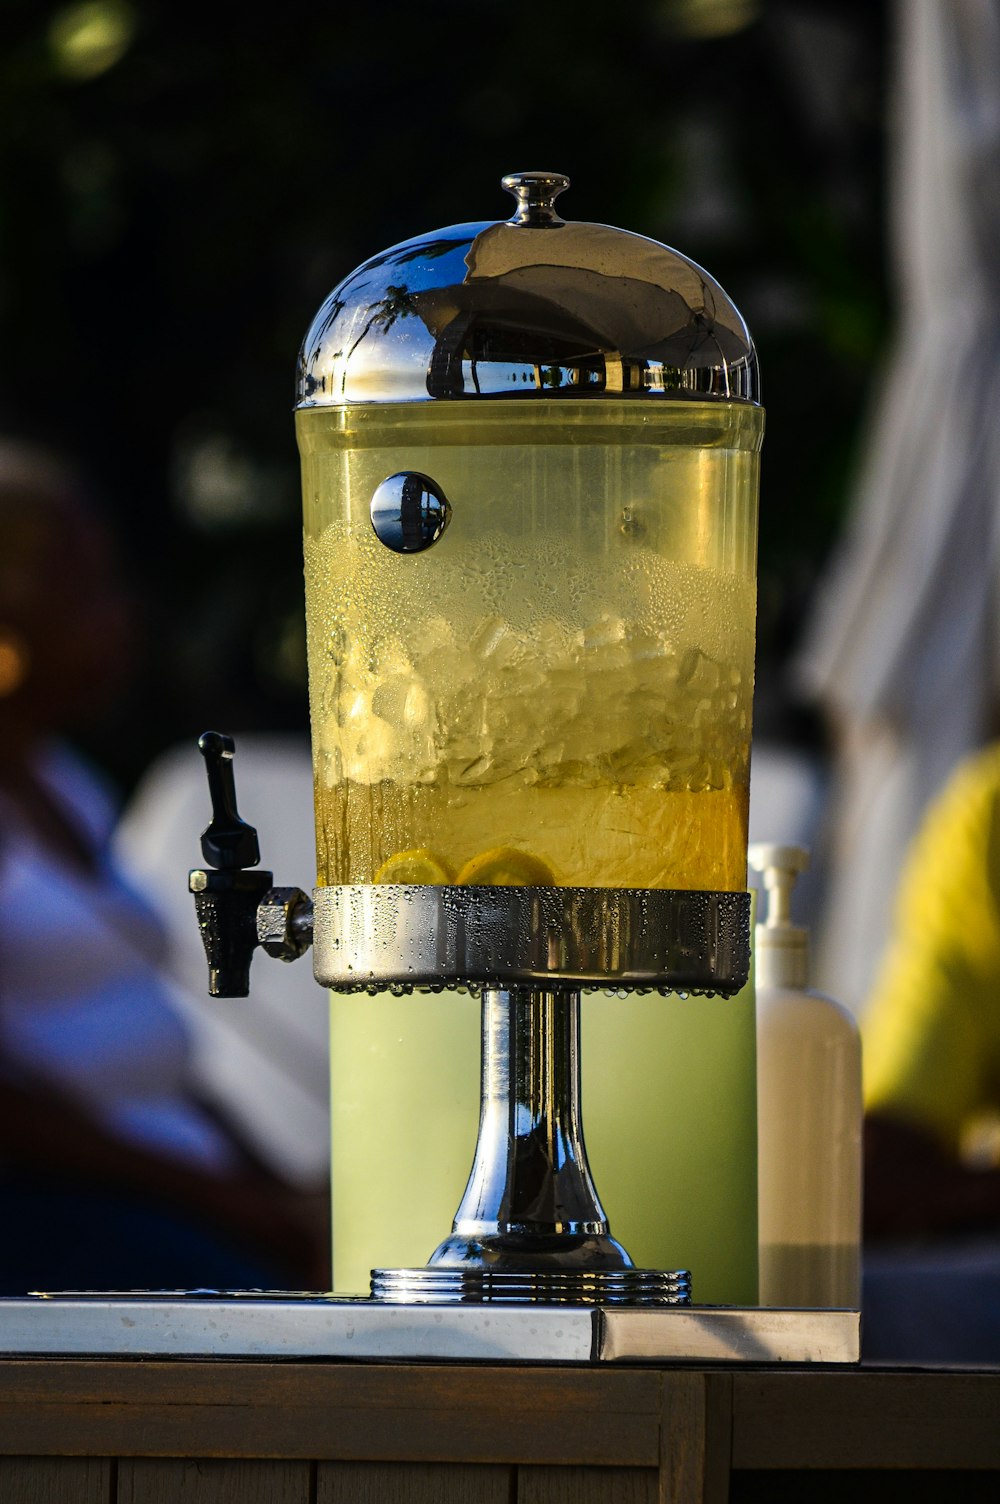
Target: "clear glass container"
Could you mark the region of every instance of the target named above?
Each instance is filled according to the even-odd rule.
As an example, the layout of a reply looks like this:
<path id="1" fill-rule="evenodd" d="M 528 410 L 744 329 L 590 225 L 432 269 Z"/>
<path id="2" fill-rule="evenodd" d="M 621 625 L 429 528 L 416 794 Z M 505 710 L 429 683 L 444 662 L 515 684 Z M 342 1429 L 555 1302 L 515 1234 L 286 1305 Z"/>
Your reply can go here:
<path id="1" fill-rule="evenodd" d="M 531 402 L 360 404 L 302 409 L 297 416 L 303 471 L 307 608 L 320 884 L 503 881 L 593 887 L 743 889 L 754 651 L 756 506 L 763 409 L 745 402 L 564 399 Z M 381 481 L 403 470 L 430 477 L 451 502 L 451 521 L 433 547 L 400 554 L 382 544 L 372 528 L 370 501 Z"/>

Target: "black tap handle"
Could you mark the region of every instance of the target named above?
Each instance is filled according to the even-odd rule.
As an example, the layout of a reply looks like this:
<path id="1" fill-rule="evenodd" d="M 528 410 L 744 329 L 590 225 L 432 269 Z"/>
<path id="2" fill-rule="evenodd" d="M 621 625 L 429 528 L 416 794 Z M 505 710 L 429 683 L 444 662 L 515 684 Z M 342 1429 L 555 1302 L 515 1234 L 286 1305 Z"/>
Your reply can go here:
<path id="1" fill-rule="evenodd" d="M 257 831 L 238 816 L 233 769 L 234 742 L 231 737 L 210 730 L 201 736 L 198 744 L 206 762 L 213 818 L 201 836 L 201 848 L 207 867 L 221 870 L 193 870 L 189 875 L 189 889 L 194 896 L 197 916 L 209 966 L 209 994 L 216 997 L 236 997 L 248 995 L 250 962 L 258 942 L 257 915 L 259 904 L 273 883 L 272 872 L 253 869 L 260 859 Z"/>
<path id="2" fill-rule="evenodd" d="M 260 854 L 257 831 L 240 817 L 237 811 L 233 762 L 235 747 L 233 739 L 221 733 L 208 731 L 199 738 L 198 746 L 205 759 L 212 807 L 212 820 L 201 835 L 201 849 L 205 862 L 215 868 L 228 870 L 252 867 L 260 862 Z"/>

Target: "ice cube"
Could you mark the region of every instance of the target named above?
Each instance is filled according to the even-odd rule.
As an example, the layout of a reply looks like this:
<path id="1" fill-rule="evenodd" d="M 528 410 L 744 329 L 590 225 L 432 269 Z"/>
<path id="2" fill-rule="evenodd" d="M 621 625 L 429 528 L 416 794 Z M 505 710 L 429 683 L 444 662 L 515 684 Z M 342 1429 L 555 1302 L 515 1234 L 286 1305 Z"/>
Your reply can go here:
<path id="1" fill-rule="evenodd" d="M 420 680 L 414 676 L 397 675 L 386 680 L 375 689 L 370 703 L 373 714 L 400 730 L 412 730 L 425 726 L 430 718 L 431 708 L 430 698 Z"/>
<path id="2" fill-rule="evenodd" d="M 627 629 L 622 618 L 604 612 L 599 619 L 583 629 L 583 648 L 589 654 L 605 647 L 626 643 Z"/>
<path id="3" fill-rule="evenodd" d="M 698 647 L 691 647 L 684 653 L 679 667 L 678 682 L 686 694 L 693 698 L 710 696 L 718 687 L 721 677 L 721 666 Z"/>

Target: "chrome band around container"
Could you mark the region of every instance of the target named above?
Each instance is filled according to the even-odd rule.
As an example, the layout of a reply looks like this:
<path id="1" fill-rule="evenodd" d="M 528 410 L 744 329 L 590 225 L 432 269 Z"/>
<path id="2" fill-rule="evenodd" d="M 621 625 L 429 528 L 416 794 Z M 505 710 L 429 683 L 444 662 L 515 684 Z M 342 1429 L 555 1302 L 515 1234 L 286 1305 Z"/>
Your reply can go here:
<path id="1" fill-rule="evenodd" d="M 518 985 L 575 988 L 605 987 L 733 994 L 745 983 L 749 971 L 750 899 L 746 892 L 548 887 L 392 885 L 327 886 L 314 892 L 314 973 L 319 984 L 344 992 L 423 989 L 462 985 L 475 988 Z"/>
<path id="2" fill-rule="evenodd" d="M 594 1306 L 673 1306 L 690 1304 L 691 1288 L 689 1271 L 617 1270 L 566 1270 L 515 1272 L 475 1268 L 426 1267 L 372 1271 L 371 1291 L 374 1301 L 397 1304 L 531 1303 Z"/>

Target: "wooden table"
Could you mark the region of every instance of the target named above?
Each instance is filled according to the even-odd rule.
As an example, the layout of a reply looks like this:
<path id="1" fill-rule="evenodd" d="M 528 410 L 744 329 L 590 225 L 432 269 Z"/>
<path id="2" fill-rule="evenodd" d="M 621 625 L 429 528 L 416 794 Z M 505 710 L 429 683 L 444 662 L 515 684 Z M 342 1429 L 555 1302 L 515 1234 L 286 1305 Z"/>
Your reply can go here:
<path id="1" fill-rule="evenodd" d="M 1000 1374 L 783 1368 L 604 1368 L 60 1359 L 0 1361 L 0 1501 L 4 1504 L 457 1504 L 718 1504 L 726 1501 L 833 1500 L 1000 1500 Z"/>

